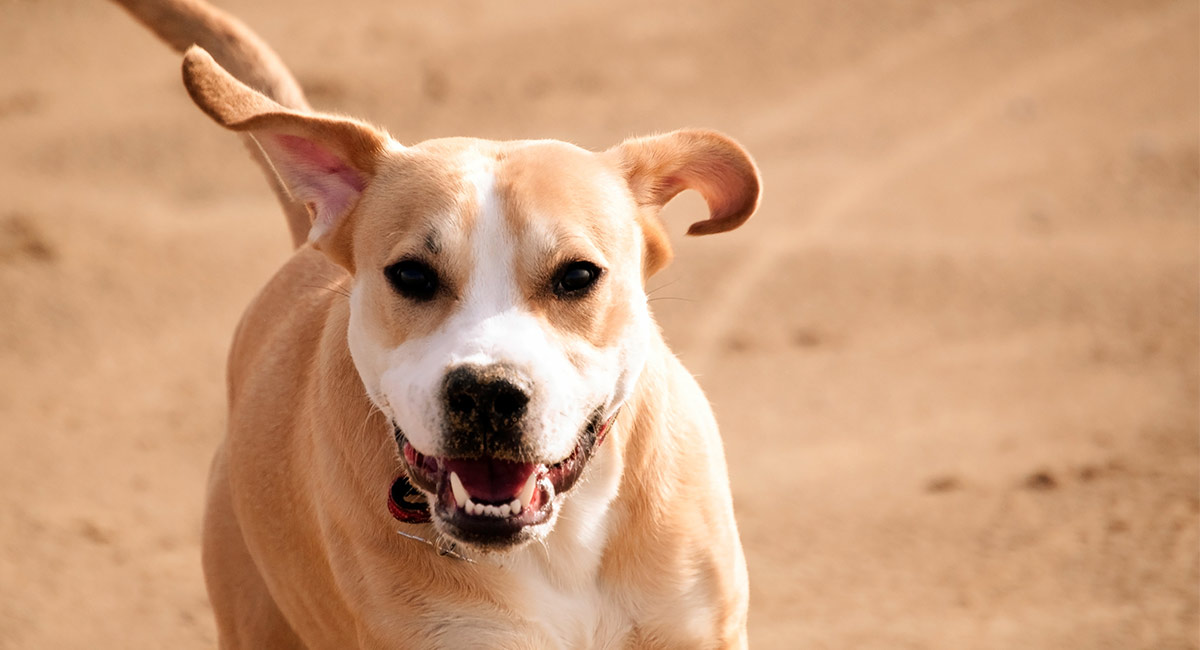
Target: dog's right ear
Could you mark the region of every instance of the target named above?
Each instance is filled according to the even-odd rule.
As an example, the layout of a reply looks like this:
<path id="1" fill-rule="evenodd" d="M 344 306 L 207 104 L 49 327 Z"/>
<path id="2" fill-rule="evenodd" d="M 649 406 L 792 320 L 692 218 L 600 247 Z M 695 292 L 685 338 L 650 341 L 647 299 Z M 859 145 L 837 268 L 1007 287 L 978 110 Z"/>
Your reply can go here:
<path id="1" fill-rule="evenodd" d="M 344 224 L 373 175 L 390 137 L 373 127 L 351 119 L 298 112 L 284 107 L 240 82 L 217 64 L 205 50 L 193 45 L 186 53 L 183 64 L 184 83 L 191 97 L 206 114 L 226 128 L 249 133 L 263 150 L 284 185 L 294 198 L 308 205 L 313 221 L 308 240 L 334 261 L 354 273 L 350 230 Z"/>

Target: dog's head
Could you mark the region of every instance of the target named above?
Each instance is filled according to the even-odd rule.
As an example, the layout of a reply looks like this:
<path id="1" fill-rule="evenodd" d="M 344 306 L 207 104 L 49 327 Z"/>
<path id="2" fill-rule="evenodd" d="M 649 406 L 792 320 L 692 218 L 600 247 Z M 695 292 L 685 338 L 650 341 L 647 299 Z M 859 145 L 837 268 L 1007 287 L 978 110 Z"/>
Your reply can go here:
<path id="1" fill-rule="evenodd" d="M 353 120 L 289 111 L 236 81 L 201 50 L 193 49 L 185 59 L 185 81 L 195 102 L 221 125 L 253 135 L 294 197 L 307 203 L 313 213 L 312 244 L 353 275 L 348 338 L 351 354 L 370 399 L 391 419 L 410 481 L 429 496 L 435 524 L 444 535 L 479 548 L 504 549 L 548 533 L 560 506 L 585 468 L 612 417 L 634 389 L 644 363 L 654 327 L 645 302 L 644 281 L 669 261 L 670 249 L 656 213 L 682 189 L 697 189 L 710 205 L 710 218 L 692 225 L 689 234 L 709 234 L 737 228 L 753 213 L 759 199 L 759 176 L 748 154 L 727 137 L 708 131 L 682 131 L 629 141 L 599 154 L 557 141 L 498 142 L 444 138 L 405 148 L 377 129 Z"/>

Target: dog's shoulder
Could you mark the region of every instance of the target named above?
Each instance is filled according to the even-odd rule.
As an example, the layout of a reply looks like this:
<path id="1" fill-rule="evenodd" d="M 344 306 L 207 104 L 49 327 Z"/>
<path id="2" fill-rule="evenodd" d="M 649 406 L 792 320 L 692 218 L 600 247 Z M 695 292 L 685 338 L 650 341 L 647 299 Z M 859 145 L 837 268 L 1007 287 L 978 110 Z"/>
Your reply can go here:
<path id="1" fill-rule="evenodd" d="M 304 246 L 297 251 L 275 274 L 251 301 L 236 329 L 228 359 L 228 368 L 231 397 L 238 393 L 248 370 L 287 362 L 296 363 L 311 362 L 323 335 L 348 319 L 350 275 L 312 247 Z"/>

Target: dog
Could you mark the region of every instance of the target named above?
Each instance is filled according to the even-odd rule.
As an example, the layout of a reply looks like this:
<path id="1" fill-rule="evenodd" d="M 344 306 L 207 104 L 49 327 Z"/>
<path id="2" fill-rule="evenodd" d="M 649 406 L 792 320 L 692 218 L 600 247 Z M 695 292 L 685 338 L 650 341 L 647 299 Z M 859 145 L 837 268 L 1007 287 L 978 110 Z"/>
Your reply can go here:
<path id="1" fill-rule="evenodd" d="M 695 236 L 727 232 L 745 223 L 760 204 L 760 176 L 752 159 L 738 143 L 714 131 L 686 130 L 628 140 L 600 153 L 552 140 L 508 142 L 448 137 L 405 146 L 364 121 L 314 112 L 278 57 L 242 23 L 200 0 L 117 0 L 183 56 L 183 80 L 192 99 L 212 120 L 244 136 L 283 204 L 297 250 L 250 304 L 236 330 L 228 360 L 228 431 L 212 462 L 203 532 L 203 566 L 222 648 L 745 648 L 749 586 L 718 428 L 703 392 L 668 348 L 648 309 L 644 283 L 672 259 L 659 208 L 685 189 L 698 191 L 710 213 L 687 230 Z"/>

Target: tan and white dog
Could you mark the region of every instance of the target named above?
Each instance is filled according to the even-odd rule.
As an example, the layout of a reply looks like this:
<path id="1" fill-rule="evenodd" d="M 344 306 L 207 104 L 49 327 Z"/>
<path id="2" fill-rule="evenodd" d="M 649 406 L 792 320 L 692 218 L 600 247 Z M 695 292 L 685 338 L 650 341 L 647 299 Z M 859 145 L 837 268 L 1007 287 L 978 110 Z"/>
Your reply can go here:
<path id="1" fill-rule="evenodd" d="M 741 226 L 758 206 L 760 182 L 754 163 L 737 143 L 712 131 L 687 130 L 630 140 L 598 154 L 558 141 L 497 142 L 455 137 L 406 146 L 364 122 L 311 112 L 294 80 L 270 50 L 237 21 L 198 0 L 120 0 L 167 42 L 187 50 L 183 66 L 185 86 L 201 109 L 222 126 L 249 136 L 284 202 L 298 249 L 249 306 L 234 338 L 228 366 L 229 431 L 213 462 L 203 540 L 204 569 L 223 648 L 744 648 L 748 587 L 719 433 L 701 389 L 667 348 L 648 310 L 644 284 L 672 256 L 657 211 L 683 189 L 700 191 L 712 212 L 688 233 L 714 234 Z M 427 502 L 429 523 L 396 522 L 420 507 L 388 500 L 403 475 Z"/>

